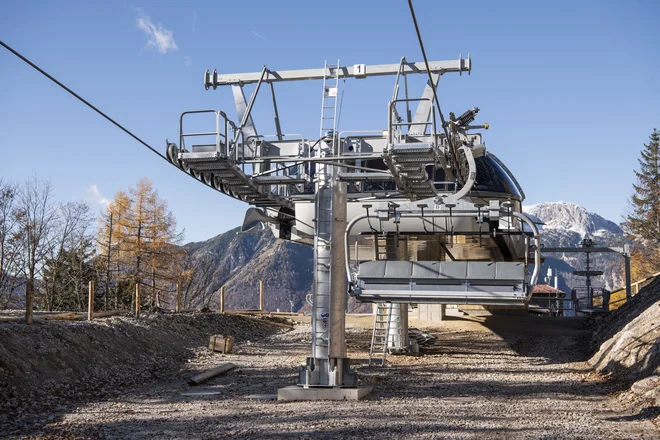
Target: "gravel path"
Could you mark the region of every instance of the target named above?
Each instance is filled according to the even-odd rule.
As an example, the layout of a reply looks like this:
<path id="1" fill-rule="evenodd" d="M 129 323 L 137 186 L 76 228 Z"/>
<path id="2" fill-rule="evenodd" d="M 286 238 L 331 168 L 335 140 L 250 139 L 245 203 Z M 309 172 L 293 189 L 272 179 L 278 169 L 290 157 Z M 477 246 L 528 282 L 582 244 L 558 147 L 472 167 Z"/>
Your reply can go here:
<path id="1" fill-rule="evenodd" d="M 389 356 L 390 366 L 383 368 L 358 365 L 361 383 L 374 386 L 374 392 L 364 400 L 355 402 L 285 402 L 249 399 L 245 396 L 259 393 L 274 394 L 278 388 L 295 383 L 296 366 L 304 362 L 310 345 L 309 325 L 301 324 L 294 330 L 280 333 L 258 341 L 246 341 L 237 345 L 233 355 L 212 354 L 200 347 L 179 377 L 135 388 L 115 397 L 87 404 L 59 414 L 53 413 L 51 422 L 33 438 L 106 438 L 110 439 L 199 438 L 457 438 L 586 438 L 659 438 L 660 432 L 644 415 L 622 407 L 614 395 L 626 385 L 589 372 L 586 364 L 589 334 L 578 320 L 516 317 L 450 319 L 436 327 L 426 329 L 438 337 L 436 344 L 426 350 L 423 356 Z M 357 360 L 368 358 L 369 330 L 356 324 L 347 330 L 349 356 Z M 190 387 L 185 383 L 188 377 L 227 360 L 240 368 L 202 386 Z"/>

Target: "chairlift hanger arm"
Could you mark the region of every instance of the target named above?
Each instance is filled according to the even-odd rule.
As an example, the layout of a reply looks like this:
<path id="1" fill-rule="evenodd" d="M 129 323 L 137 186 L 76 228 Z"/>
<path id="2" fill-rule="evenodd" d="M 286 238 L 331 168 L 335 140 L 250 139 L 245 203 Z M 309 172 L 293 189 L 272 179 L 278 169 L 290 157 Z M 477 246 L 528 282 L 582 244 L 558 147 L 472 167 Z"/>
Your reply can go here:
<path id="1" fill-rule="evenodd" d="M 370 76 L 378 76 L 420 73 L 427 73 L 425 62 L 403 62 L 405 63 L 359 66 L 364 67 L 364 72 L 357 72 L 357 66 L 340 67 L 338 78 L 362 78 Z M 304 80 L 320 80 L 329 75 L 328 69 L 319 69 L 290 70 L 278 71 L 268 70 L 263 80 L 268 83 Z M 242 85 L 258 83 L 262 76 L 262 72 L 230 74 L 218 75 L 216 71 L 212 73 L 207 70 L 204 79 L 205 88 L 227 85 Z M 461 56 L 458 60 L 438 61 L 428 63 L 431 73 L 460 72 L 471 72 L 471 60 L 469 56 L 466 60 Z"/>

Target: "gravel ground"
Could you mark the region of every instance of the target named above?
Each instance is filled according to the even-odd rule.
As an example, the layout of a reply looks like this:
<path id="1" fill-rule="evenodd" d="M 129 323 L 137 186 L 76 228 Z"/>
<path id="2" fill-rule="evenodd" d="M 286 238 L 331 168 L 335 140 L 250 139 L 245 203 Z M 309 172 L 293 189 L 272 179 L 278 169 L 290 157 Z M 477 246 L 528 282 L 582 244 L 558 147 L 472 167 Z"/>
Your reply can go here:
<path id="1" fill-rule="evenodd" d="M 615 396 L 628 385 L 590 372 L 588 365 L 590 331 L 583 329 L 582 320 L 522 317 L 453 318 L 427 330 L 438 337 L 437 342 L 420 356 L 390 356 L 388 368 L 358 366 L 362 384 L 374 386 L 374 392 L 362 401 L 328 402 L 283 402 L 248 399 L 251 394 L 274 394 L 279 387 L 293 385 L 297 366 L 305 361 L 310 345 L 309 325 L 301 323 L 294 330 L 237 344 L 233 355 L 212 354 L 200 347 L 177 377 L 133 388 L 118 395 L 50 414 L 50 421 L 30 437 L 71 439 L 86 438 L 130 439 L 279 438 L 508 438 L 659 438 L 660 432 L 647 415 L 622 406 Z M 355 324 L 347 330 L 349 356 L 357 360 L 367 358 L 370 333 L 367 328 Z M 240 368 L 201 386 L 189 387 L 186 378 L 228 360 Z M 423 329 L 422 322 L 410 323 Z"/>
<path id="2" fill-rule="evenodd" d="M 9 434 L 30 432 L 72 410 L 72 406 L 91 401 L 102 401 L 140 386 L 167 381 L 179 376 L 180 370 L 195 353 L 195 348 L 208 343 L 209 334 L 232 334 L 240 344 L 250 340 L 261 339 L 278 332 L 280 328 L 271 325 L 266 321 L 251 318 L 210 313 L 165 314 L 144 314 L 139 320 L 124 316 L 96 320 L 92 322 L 82 321 L 46 321 L 38 319 L 30 326 L 17 322 L 0 322 L 0 440 Z"/>

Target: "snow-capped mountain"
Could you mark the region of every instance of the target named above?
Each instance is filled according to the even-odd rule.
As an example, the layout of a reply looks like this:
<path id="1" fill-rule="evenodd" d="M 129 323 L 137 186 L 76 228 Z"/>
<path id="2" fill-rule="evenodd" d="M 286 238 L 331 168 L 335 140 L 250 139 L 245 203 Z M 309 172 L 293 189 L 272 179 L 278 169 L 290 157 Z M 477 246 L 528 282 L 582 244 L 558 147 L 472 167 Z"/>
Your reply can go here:
<path id="1" fill-rule="evenodd" d="M 589 212 L 583 207 L 574 203 L 562 201 L 558 202 L 546 202 L 524 207 L 524 211 L 540 224 L 542 246 L 549 247 L 578 247 L 584 238 L 591 238 L 597 246 L 621 246 L 626 242 L 621 229 L 617 224 L 604 218 L 597 214 Z M 577 277 L 572 274 L 573 270 L 585 270 L 585 254 L 568 253 L 562 254 L 552 253 L 544 254 L 545 260 L 541 273 L 545 274 L 550 266 L 559 273 L 559 287 L 565 291 L 573 287 L 584 285 L 584 277 Z M 618 288 L 622 283 L 620 272 L 622 259 L 617 253 L 591 254 L 591 269 L 604 271 L 604 276 L 594 278 L 593 283 L 595 287 L 602 286 L 609 289 Z"/>
<path id="2" fill-rule="evenodd" d="M 583 207 L 574 203 L 561 201 L 559 202 L 546 202 L 534 205 L 524 206 L 524 212 L 533 216 L 543 222 L 542 228 L 545 230 L 553 229 L 557 229 L 576 232 L 583 238 L 590 236 L 604 235 L 604 233 L 609 232 L 616 235 L 622 235 L 623 233 L 620 227 L 615 223 L 604 218 L 597 214 L 589 212 Z"/>

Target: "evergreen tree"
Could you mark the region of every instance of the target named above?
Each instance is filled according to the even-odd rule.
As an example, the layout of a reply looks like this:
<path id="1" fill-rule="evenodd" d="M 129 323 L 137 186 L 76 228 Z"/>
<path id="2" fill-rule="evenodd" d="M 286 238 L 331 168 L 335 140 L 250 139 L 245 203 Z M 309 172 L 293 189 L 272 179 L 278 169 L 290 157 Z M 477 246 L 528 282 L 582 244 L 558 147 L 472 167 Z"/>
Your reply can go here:
<path id="1" fill-rule="evenodd" d="M 660 140 L 660 132 L 655 128 L 647 144 L 645 144 L 639 160 L 640 170 L 635 172 L 637 182 L 633 184 L 634 192 L 630 200 L 630 212 L 627 216 L 625 224 L 626 228 L 636 242 L 633 260 L 637 259 L 639 264 L 646 268 L 641 272 L 660 271 Z M 639 258 L 634 258 L 636 253 Z"/>
<path id="2" fill-rule="evenodd" d="M 77 248 L 63 249 L 56 257 L 47 259 L 43 271 L 43 282 L 53 287 L 54 294 L 51 299 L 53 310 L 66 310 L 83 311 L 87 310 L 88 294 L 88 281 L 97 281 L 96 271 L 93 266 L 94 249 L 91 241 L 88 240 Z"/>

